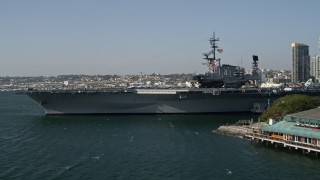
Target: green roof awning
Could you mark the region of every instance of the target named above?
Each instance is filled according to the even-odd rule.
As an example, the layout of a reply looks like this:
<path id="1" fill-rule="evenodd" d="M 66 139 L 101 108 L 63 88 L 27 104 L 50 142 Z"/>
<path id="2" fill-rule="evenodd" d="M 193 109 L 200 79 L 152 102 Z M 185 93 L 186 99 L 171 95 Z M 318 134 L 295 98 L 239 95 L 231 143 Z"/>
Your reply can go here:
<path id="1" fill-rule="evenodd" d="M 315 129 L 304 127 L 295 126 L 295 123 L 293 122 L 282 121 L 270 126 L 266 126 L 262 127 L 263 132 L 264 131 L 271 132 L 275 132 L 280 133 L 293 135 L 303 137 L 313 138 L 316 139 L 320 139 L 320 129 Z"/>

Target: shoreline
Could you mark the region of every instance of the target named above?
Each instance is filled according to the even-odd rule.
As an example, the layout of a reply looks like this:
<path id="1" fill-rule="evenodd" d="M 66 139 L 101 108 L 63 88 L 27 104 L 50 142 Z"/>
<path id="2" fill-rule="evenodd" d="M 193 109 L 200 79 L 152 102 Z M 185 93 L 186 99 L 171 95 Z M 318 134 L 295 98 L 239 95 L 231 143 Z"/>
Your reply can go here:
<path id="1" fill-rule="evenodd" d="M 245 138 L 248 133 L 250 134 L 255 132 L 261 128 L 263 126 L 267 125 L 267 123 L 265 122 L 255 122 L 257 123 L 252 123 L 245 125 L 231 124 L 233 125 L 223 125 L 216 129 L 211 132 L 217 133 L 223 135 L 233 136 L 243 138 Z"/>

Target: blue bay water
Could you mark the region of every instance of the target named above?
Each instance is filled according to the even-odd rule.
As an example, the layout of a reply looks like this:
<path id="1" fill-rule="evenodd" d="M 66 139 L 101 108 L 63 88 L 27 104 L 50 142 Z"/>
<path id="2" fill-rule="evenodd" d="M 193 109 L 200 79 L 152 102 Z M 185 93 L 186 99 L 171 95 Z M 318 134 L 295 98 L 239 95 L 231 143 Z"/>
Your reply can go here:
<path id="1" fill-rule="evenodd" d="M 190 115 L 114 115 L 92 116 L 45 116 L 41 108 L 24 94 L 0 93 L 0 179 L 320 179 L 320 160 L 314 157 L 253 143 L 252 145 L 249 140 L 215 134 L 211 132 L 219 126 L 227 123 L 231 124 L 241 119 L 246 119 L 257 116 L 246 114 Z"/>

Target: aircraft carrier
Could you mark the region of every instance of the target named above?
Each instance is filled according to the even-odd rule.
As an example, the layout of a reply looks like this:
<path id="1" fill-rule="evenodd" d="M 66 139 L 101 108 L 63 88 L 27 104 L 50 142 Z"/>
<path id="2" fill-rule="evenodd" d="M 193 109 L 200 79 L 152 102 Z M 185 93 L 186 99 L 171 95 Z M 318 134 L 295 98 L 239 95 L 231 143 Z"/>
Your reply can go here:
<path id="1" fill-rule="evenodd" d="M 194 78 L 193 86 L 189 88 L 161 89 L 153 88 L 129 88 L 115 89 L 93 90 L 28 90 L 26 93 L 35 101 L 42 106 L 46 114 L 50 115 L 61 114 L 155 114 L 166 113 L 164 114 L 179 113 L 206 113 L 229 112 L 249 112 L 254 109 L 254 105 L 258 104 L 265 108 L 269 106 L 277 98 L 290 94 L 304 94 L 318 96 L 320 95 L 320 89 L 296 89 L 288 91 L 280 88 L 259 88 L 258 84 L 261 84 L 261 72 L 258 66 L 258 56 L 253 55 L 252 69 L 251 74 L 245 74 L 244 68 L 226 64 L 221 64 L 221 59 L 216 57 L 216 51 L 221 52 L 217 45 L 218 40 L 213 33 L 213 37 L 209 41 L 212 49 L 207 53 L 204 53 L 204 59 L 209 70 L 204 74 L 196 75 Z"/>

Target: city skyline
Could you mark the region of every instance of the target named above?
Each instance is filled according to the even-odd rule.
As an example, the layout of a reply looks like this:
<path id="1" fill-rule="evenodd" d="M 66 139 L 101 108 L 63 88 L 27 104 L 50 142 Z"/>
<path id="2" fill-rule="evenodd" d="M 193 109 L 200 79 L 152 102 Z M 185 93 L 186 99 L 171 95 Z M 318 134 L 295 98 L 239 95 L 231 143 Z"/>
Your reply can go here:
<path id="1" fill-rule="evenodd" d="M 0 1 L 0 20 L 1 24 L 0 35 L 0 76 L 52 76 L 64 74 L 86 74 L 90 75 L 99 74 L 146 74 L 157 73 L 164 74 L 206 72 L 207 68 L 203 66 L 202 53 L 208 52 L 210 48 L 208 41 L 214 31 L 221 40 L 218 45 L 223 51 L 220 55 L 223 64 L 241 65 L 247 69 L 251 67 L 253 53 L 259 56 L 259 64 L 260 68 L 283 69 L 292 70 L 291 43 L 302 43 L 308 45 L 311 58 L 318 53 L 319 25 L 316 20 L 320 13 L 317 9 L 320 5 L 320 1 L 312 0 L 306 2 L 285 0 L 281 1 L 254 1 L 250 0 L 234 1 L 160 1 L 153 2 L 145 1 L 50 1 L 36 1 L 32 0 L 27 2 L 19 1 Z"/>

